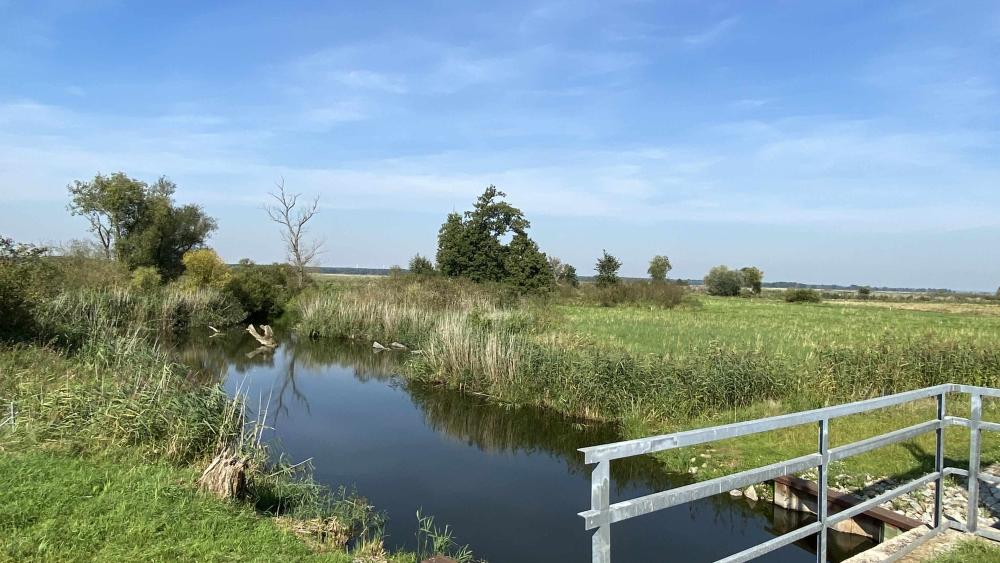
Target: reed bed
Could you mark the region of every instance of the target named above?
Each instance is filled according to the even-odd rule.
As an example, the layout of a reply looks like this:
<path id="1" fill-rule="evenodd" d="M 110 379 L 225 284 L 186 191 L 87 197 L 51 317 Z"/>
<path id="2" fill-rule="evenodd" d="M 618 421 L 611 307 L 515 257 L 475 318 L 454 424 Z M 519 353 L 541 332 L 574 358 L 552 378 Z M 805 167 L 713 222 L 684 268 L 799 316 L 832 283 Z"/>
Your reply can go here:
<path id="1" fill-rule="evenodd" d="M 42 304 L 37 314 L 40 336 L 45 340 L 54 339 L 61 345 L 76 347 L 93 340 L 95 333 L 129 337 L 131 333 L 153 338 L 179 334 L 193 327 L 226 326 L 240 321 L 247 315 L 232 297 L 215 289 L 183 289 L 174 287 L 162 288 L 147 293 L 119 287 L 106 289 L 86 289 L 67 291 Z"/>
<path id="2" fill-rule="evenodd" d="M 66 293 L 48 304 L 41 325 L 50 331 L 39 336 L 49 339 L 49 345 L 28 344 L 0 345 L 0 404 L 12 405 L 17 415 L 13 423 L 0 425 L 0 452 L 28 455 L 41 450 L 69 458 L 92 459 L 97 463 L 164 464 L 183 471 L 204 467 L 213 456 L 224 451 L 246 460 L 249 490 L 243 502 L 260 513 L 298 519 L 335 518 L 357 544 L 381 545 L 381 517 L 362 499 L 346 491 L 333 492 L 313 482 L 308 466 L 273 457 L 261 437 L 267 417 L 267 404 L 247 405 L 242 397 L 230 398 L 217 383 L 204 383 L 186 367 L 172 361 L 157 341 L 158 329 L 221 318 L 217 293 L 201 292 L 179 294 L 137 295 L 121 290 Z"/>
<path id="3" fill-rule="evenodd" d="M 482 395 L 504 402 L 545 406 L 570 415 L 616 421 L 637 417 L 637 404 L 643 411 L 638 417 L 683 420 L 775 401 L 793 409 L 872 397 L 950 381 L 987 385 L 1000 385 L 1000 351 L 997 334 L 980 324 L 984 318 L 888 318 L 885 311 L 732 299 L 704 299 L 702 307 L 665 310 L 647 307 L 604 308 L 555 306 L 542 302 L 506 302 L 480 287 L 477 299 L 447 299 L 448 286 L 374 282 L 313 295 L 300 303 L 300 327 L 311 335 L 400 341 L 420 348 L 403 369 L 412 378 Z"/>

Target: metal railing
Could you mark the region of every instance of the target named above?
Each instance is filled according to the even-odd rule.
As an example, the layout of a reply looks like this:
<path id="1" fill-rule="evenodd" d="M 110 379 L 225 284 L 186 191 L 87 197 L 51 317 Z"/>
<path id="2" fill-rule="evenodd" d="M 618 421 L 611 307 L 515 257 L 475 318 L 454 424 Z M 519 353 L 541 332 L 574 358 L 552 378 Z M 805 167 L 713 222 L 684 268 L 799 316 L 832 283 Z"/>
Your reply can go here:
<path id="1" fill-rule="evenodd" d="M 982 421 L 982 397 L 1000 397 L 1000 389 L 951 384 L 936 386 L 863 401 L 750 421 L 583 448 L 586 464 L 597 464 L 592 473 L 591 509 L 580 513 L 587 530 L 595 530 L 592 537 L 592 563 L 609 563 L 611 559 L 611 524 L 732 490 L 814 468 L 818 470 L 817 521 L 720 560 L 726 563 L 747 561 L 813 535 L 817 535 L 817 562 L 827 562 L 827 532 L 830 527 L 932 482 L 936 482 L 932 530 L 885 560 L 894 561 L 904 556 L 930 538 L 949 528 L 1000 541 L 1000 531 L 978 528 L 978 480 L 1000 484 L 1000 478 L 980 472 L 980 437 L 983 430 L 1000 431 L 1000 424 Z M 777 463 L 610 504 L 610 464 L 613 460 L 782 429 L 812 423 L 818 424 L 817 452 Z M 936 432 L 935 467 L 933 472 L 830 516 L 827 501 L 829 463 L 929 433 Z M 830 420 L 930 398 L 937 399 L 937 417 L 925 422 L 834 448 L 829 447 Z M 976 476 L 968 480 L 968 502 L 965 525 L 943 517 L 943 480 L 947 475 Z M 968 427 L 971 432 L 968 470 L 944 467 L 944 429 L 950 426 Z M 970 395 L 970 418 L 946 416 L 946 397 L 950 392 Z"/>

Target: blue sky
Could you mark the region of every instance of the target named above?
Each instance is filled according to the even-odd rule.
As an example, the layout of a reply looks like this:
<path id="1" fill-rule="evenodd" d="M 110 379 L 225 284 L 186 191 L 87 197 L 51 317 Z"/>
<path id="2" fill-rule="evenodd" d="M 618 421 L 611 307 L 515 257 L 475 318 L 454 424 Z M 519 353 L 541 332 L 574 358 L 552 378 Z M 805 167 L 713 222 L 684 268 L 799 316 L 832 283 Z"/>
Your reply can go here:
<path id="1" fill-rule="evenodd" d="M 314 233 L 327 240 L 323 264 L 383 266 L 404 262 L 416 252 L 433 255 L 438 227 L 448 211 L 466 209 L 487 184 L 496 184 L 528 215 L 541 248 L 588 272 L 603 247 L 622 258 L 624 274 L 641 275 L 651 254 L 670 255 L 676 277 L 700 277 L 714 264 L 759 265 L 767 279 L 991 290 L 1000 284 L 1000 6 L 994 2 L 370 2 L 133 2 L 0 0 L 0 233 L 26 241 L 53 242 L 86 236 L 84 222 L 66 213 L 66 183 L 119 169 L 148 181 L 165 174 L 179 184 L 178 200 L 201 203 L 221 224 L 210 243 L 230 262 L 248 255 L 261 263 L 282 259 L 281 243 L 259 207 L 279 177 L 293 190 L 320 197 L 324 206 Z"/>

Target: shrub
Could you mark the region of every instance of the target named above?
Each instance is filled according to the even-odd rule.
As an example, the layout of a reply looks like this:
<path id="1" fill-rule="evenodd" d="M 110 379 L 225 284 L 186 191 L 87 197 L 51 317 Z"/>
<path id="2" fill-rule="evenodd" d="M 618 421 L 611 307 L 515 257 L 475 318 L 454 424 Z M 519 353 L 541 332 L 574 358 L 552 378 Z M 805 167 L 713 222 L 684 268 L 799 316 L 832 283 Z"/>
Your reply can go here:
<path id="1" fill-rule="evenodd" d="M 135 269 L 132 273 L 130 284 L 131 288 L 140 292 L 149 292 L 153 291 L 161 285 L 162 279 L 160 275 L 154 267 L 148 266 L 142 266 Z"/>
<path id="2" fill-rule="evenodd" d="M 409 272 L 415 275 L 424 276 L 434 275 L 436 272 L 434 265 L 429 259 L 418 254 L 417 254 L 410 260 L 408 268 Z"/>
<path id="3" fill-rule="evenodd" d="M 195 288 L 209 287 L 219 289 L 225 286 L 229 278 L 228 267 L 212 248 L 200 248 L 183 253 L 182 261 L 185 269 L 181 279 L 186 287 Z"/>
<path id="4" fill-rule="evenodd" d="M 26 340 L 34 337 L 38 329 L 36 321 L 37 309 L 49 298 L 57 292 L 61 281 L 58 271 L 46 257 L 48 249 L 27 244 L 15 244 L 12 239 L 0 237 L 0 339 L 13 340 Z"/>
<path id="5" fill-rule="evenodd" d="M 785 302 L 805 302 L 818 303 L 822 301 L 822 297 L 820 293 L 814 289 L 804 288 L 790 288 L 785 291 L 784 298 Z"/>
<path id="6" fill-rule="evenodd" d="M 276 318 L 284 313 L 288 304 L 298 293 L 295 269 L 288 265 L 257 265 L 245 258 L 230 271 L 224 290 L 234 297 L 252 321 L 258 321 Z"/>
<path id="7" fill-rule="evenodd" d="M 742 274 L 738 271 L 732 270 L 723 264 L 712 268 L 709 273 L 705 276 L 704 281 L 707 291 L 710 295 L 721 296 L 735 296 L 739 295 L 743 282 Z"/>

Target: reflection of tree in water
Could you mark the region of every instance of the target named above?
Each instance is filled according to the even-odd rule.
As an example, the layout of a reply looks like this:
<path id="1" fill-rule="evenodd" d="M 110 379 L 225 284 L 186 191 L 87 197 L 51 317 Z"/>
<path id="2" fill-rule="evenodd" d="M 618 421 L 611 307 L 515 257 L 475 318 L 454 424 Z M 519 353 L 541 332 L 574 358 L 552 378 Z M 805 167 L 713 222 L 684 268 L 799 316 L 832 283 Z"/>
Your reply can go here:
<path id="1" fill-rule="evenodd" d="M 292 339 L 289 347 L 295 355 L 301 366 L 311 369 L 320 369 L 333 365 L 346 369 L 350 369 L 358 380 L 363 381 L 375 380 L 382 381 L 393 380 L 409 353 L 389 351 L 383 352 L 375 352 L 368 346 L 348 341 L 324 340 L 296 337 Z"/>
<path id="2" fill-rule="evenodd" d="M 497 404 L 481 398 L 436 386 L 413 383 L 408 383 L 406 388 L 413 402 L 422 412 L 429 427 L 487 451 L 507 452 L 542 453 L 562 459 L 571 473 L 589 477 L 592 467 L 585 464 L 580 447 L 616 441 L 619 437 L 614 427 L 607 424 L 578 421 L 541 408 Z M 637 456 L 611 462 L 613 477 L 619 487 L 635 485 L 662 490 L 677 482 L 676 478 L 665 471 L 659 462 L 649 456 Z"/>
<path id="3" fill-rule="evenodd" d="M 255 353 L 260 346 L 243 330 L 235 329 L 210 337 L 196 333 L 191 334 L 172 348 L 172 356 L 190 368 L 196 380 L 206 383 L 222 383 L 231 370 L 240 373 L 245 373 L 255 366 L 274 367 L 274 353 Z"/>

